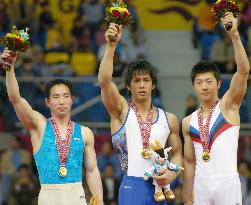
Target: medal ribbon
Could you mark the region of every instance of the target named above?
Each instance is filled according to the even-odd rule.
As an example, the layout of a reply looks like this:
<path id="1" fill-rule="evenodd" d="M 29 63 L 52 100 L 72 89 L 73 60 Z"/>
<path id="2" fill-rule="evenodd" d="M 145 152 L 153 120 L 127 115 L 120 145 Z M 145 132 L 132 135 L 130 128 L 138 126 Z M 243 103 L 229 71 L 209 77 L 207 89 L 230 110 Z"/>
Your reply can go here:
<path id="1" fill-rule="evenodd" d="M 202 107 L 200 107 L 197 113 L 198 119 L 198 123 L 200 135 L 200 137 L 203 149 L 203 152 L 208 151 L 206 152 L 210 152 L 209 147 L 209 143 L 208 139 L 209 135 L 209 129 L 210 123 L 214 110 L 216 106 L 219 101 L 220 100 L 216 100 L 210 108 L 207 118 L 206 123 L 207 124 L 203 125 L 203 118 Z"/>
<path id="2" fill-rule="evenodd" d="M 136 115 L 139 127 L 140 127 L 140 132 L 143 144 L 143 148 L 148 148 L 149 146 L 149 141 L 151 130 L 152 119 L 153 113 L 153 109 L 152 107 L 150 111 L 147 115 L 146 122 L 144 122 L 135 104 L 136 103 L 130 102 L 129 105 L 134 111 Z"/>
<path id="3" fill-rule="evenodd" d="M 56 142 L 57 148 L 60 164 L 60 166 L 65 166 L 68 156 L 70 148 L 71 141 L 72 139 L 73 127 L 73 123 L 70 118 L 67 127 L 66 140 L 64 140 L 60 139 L 60 134 L 57 123 L 56 122 L 54 119 L 50 118 L 50 122 L 51 122 L 54 134 L 56 138 Z"/>

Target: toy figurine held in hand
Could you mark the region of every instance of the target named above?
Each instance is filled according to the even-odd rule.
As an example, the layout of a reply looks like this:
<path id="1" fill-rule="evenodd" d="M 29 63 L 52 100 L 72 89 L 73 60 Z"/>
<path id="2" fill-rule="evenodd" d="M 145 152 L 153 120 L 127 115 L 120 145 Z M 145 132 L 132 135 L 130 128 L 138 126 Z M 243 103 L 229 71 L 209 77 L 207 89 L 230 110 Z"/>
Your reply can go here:
<path id="1" fill-rule="evenodd" d="M 219 0 L 213 5 L 212 10 L 214 13 L 216 17 L 218 23 L 220 23 L 222 18 L 224 18 L 227 14 L 228 12 L 232 12 L 235 18 L 239 15 L 240 11 L 239 7 L 238 6 L 238 0 Z M 229 31 L 232 27 L 233 26 L 231 22 L 230 22 L 225 25 L 224 25 L 226 30 Z"/>
<path id="2" fill-rule="evenodd" d="M 119 25 L 127 25 L 133 22 L 133 19 L 130 13 L 127 9 L 127 7 L 125 3 L 124 4 L 122 0 L 117 0 L 116 3 L 112 3 L 112 5 L 111 7 L 107 7 L 105 11 L 106 13 L 106 17 L 105 19 L 110 23 L 115 23 L 118 30 Z M 115 42 L 116 38 L 116 36 L 110 36 L 109 39 L 111 42 Z"/>
<path id="3" fill-rule="evenodd" d="M 155 143 L 156 144 L 150 143 L 151 150 L 152 148 L 152 152 L 151 156 L 154 161 L 154 162 L 153 166 L 148 169 L 145 173 L 144 176 L 144 180 L 148 180 L 148 179 L 153 177 L 154 176 L 159 176 L 161 172 L 162 169 L 168 169 L 172 171 L 177 172 L 180 170 L 184 170 L 184 168 L 178 165 L 172 164 L 172 163 L 168 161 L 168 152 L 173 148 L 171 147 L 164 149 L 160 143 L 160 142 L 156 140 Z M 158 202 L 162 201 L 166 199 L 171 200 L 175 198 L 175 196 L 170 187 L 170 184 L 166 185 L 167 186 L 162 187 L 157 184 L 155 180 L 153 180 L 153 184 L 155 185 L 155 190 L 154 199 Z"/>

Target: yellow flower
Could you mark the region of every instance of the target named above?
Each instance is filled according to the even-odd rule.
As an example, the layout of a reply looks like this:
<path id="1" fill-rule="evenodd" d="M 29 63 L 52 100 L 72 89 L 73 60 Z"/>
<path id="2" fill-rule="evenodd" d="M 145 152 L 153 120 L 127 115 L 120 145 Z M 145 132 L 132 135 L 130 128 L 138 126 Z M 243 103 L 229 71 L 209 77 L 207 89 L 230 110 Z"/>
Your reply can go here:
<path id="1" fill-rule="evenodd" d="M 24 40 L 20 37 L 18 35 L 17 37 L 16 35 L 16 39 Z"/>
<path id="2" fill-rule="evenodd" d="M 215 3 L 218 4 L 222 1 L 220 0 L 219 0 Z"/>
<path id="3" fill-rule="evenodd" d="M 22 42 L 23 42 L 26 40 L 17 35 L 12 33 L 7 33 L 6 37 L 14 39 L 18 39 Z"/>
<path id="4" fill-rule="evenodd" d="M 122 13 L 127 12 L 128 14 L 128 12 L 127 8 L 118 7 L 120 8 L 118 9 L 120 13 Z"/>
<path id="5" fill-rule="evenodd" d="M 110 7 L 110 11 L 111 13 L 114 9 L 115 11 L 115 7 Z"/>
<path id="6" fill-rule="evenodd" d="M 20 38 L 18 35 L 10 33 L 7 33 L 6 37 L 13 38 Z"/>

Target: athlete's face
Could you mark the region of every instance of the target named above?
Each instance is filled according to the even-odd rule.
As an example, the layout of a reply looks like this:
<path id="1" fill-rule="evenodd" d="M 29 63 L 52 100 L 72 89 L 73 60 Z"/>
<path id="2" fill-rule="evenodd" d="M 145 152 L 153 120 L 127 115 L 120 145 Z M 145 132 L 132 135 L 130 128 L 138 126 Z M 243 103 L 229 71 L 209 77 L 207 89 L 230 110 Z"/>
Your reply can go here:
<path id="1" fill-rule="evenodd" d="M 220 80 L 217 84 L 217 81 L 213 73 L 212 72 L 209 72 L 205 73 L 197 74 L 194 80 L 193 89 L 194 87 L 195 92 L 199 98 L 201 100 L 199 101 L 207 102 L 211 101 L 217 98 L 219 89 L 221 84 L 221 82 Z"/>
<path id="2" fill-rule="evenodd" d="M 149 74 L 150 73 L 135 73 L 133 76 L 132 81 L 131 79 L 130 87 L 127 88 L 131 91 L 132 98 L 140 101 L 150 99 L 152 95 L 152 91 L 155 87 L 152 82 L 152 80 Z"/>
<path id="3" fill-rule="evenodd" d="M 58 84 L 60 85 L 56 85 L 51 88 L 50 93 L 49 99 L 46 98 L 46 104 L 50 109 L 52 114 L 59 117 L 63 117 L 69 114 L 71 110 L 71 107 L 73 103 L 73 98 L 71 95 L 69 88 L 63 84 Z"/>

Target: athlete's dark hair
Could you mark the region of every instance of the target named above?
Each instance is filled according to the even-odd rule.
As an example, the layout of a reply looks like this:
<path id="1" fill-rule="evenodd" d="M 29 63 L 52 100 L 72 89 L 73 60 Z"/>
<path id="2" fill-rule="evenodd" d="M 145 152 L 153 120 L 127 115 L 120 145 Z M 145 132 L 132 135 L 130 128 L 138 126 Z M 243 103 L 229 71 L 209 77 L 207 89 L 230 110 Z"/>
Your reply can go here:
<path id="1" fill-rule="evenodd" d="M 150 75 L 152 81 L 153 87 L 154 85 L 156 89 L 157 84 L 157 80 L 156 71 L 154 67 L 147 61 L 143 60 L 139 60 L 130 64 L 129 64 L 128 68 L 124 74 L 124 80 L 126 88 L 129 87 L 133 77 L 136 74 L 144 74 L 146 73 Z"/>
<path id="2" fill-rule="evenodd" d="M 50 96 L 50 92 L 53 86 L 54 87 L 55 85 L 59 85 L 62 84 L 68 87 L 70 91 L 71 96 L 73 96 L 73 87 L 71 82 L 67 80 L 61 79 L 57 79 L 50 81 L 46 84 L 45 89 L 45 96 L 48 100 Z"/>
<path id="3" fill-rule="evenodd" d="M 219 69 L 217 67 L 214 63 L 207 61 L 202 61 L 198 63 L 192 68 L 191 75 L 190 74 L 192 84 L 194 84 L 195 77 L 199 74 L 204 73 L 210 72 L 214 74 L 215 78 L 217 81 L 218 83 L 221 80 L 220 75 Z"/>

